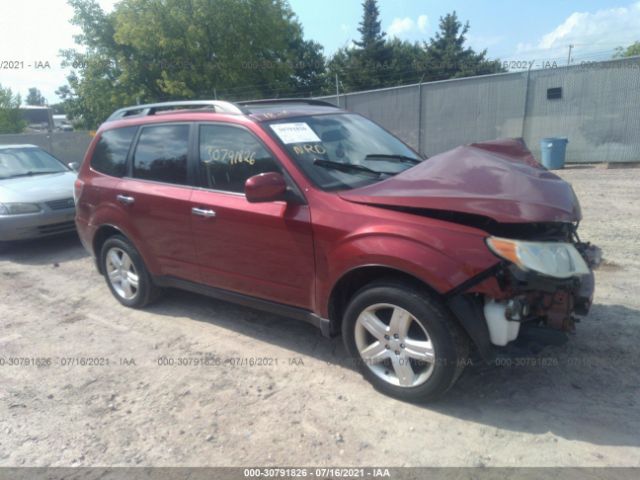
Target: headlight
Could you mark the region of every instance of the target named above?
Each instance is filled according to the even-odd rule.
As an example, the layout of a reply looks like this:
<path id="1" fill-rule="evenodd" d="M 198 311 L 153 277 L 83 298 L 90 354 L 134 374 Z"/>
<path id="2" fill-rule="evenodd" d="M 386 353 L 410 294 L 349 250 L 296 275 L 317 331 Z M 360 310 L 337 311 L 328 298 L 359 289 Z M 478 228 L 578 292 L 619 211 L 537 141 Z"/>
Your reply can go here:
<path id="1" fill-rule="evenodd" d="M 38 204 L 28 203 L 0 203 L 0 215 L 13 215 L 35 213 L 42 211 Z"/>
<path id="2" fill-rule="evenodd" d="M 586 263 L 577 250 L 571 243 L 551 242 L 534 242 L 515 240 L 496 237 L 489 237 L 486 244 L 494 254 L 513 263 L 525 271 L 531 270 L 549 276 L 559 278 L 567 278 L 590 273 Z"/>

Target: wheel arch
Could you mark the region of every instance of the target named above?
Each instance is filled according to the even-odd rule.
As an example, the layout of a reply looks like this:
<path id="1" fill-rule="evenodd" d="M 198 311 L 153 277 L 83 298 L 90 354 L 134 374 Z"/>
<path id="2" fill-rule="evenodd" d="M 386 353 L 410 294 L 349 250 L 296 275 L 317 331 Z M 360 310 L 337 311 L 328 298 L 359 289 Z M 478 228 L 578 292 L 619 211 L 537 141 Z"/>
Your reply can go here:
<path id="1" fill-rule="evenodd" d="M 450 312 L 452 320 L 460 327 L 475 347 L 482 358 L 487 361 L 494 359 L 495 353 L 489 339 L 489 333 L 482 309 L 478 307 L 478 299 L 461 294 L 450 298 L 445 294 L 438 292 L 435 288 L 416 276 L 396 268 L 383 265 L 367 265 L 353 268 L 342 275 L 332 288 L 328 303 L 329 321 L 329 331 L 332 336 L 338 335 L 341 331 L 343 315 L 350 300 L 360 289 L 371 283 L 382 280 L 388 280 L 402 283 L 409 287 L 413 287 L 442 302 L 442 306 Z"/>
<path id="2" fill-rule="evenodd" d="M 442 298 L 435 288 L 416 276 L 399 269 L 390 266 L 373 264 L 355 267 L 346 272 L 336 281 L 331 290 L 329 297 L 327 310 L 329 315 L 331 333 L 334 335 L 340 332 L 343 314 L 351 298 L 362 288 L 369 283 L 383 279 L 388 279 L 401 282 L 415 287 L 439 298 Z"/>
<path id="3" fill-rule="evenodd" d="M 121 235 L 126 238 L 129 238 L 120 229 L 114 226 L 109 224 L 105 224 L 100 226 L 96 231 L 92 240 L 92 248 L 94 256 L 96 260 L 97 268 L 100 274 L 104 274 L 101 264 L 100 257 L 100 253 L 104 244 L 107 240 L 109 238 L 115 235 Z"/>
<path id="4" fill-rule="evenodd" d="M 141 256 L 147 268 L 152 272 L 156 271 L 157 267 L 152 258 L 148 258 L 143 249 L 134 241 L 134 237 L 121 228 L 109 223 L 105 223 L 98 228 L 92 239 L 92 248 L 97 268 L 100 274 L 104 273 L 101 266 L 100 255 L 102 247 L 108 239 L 115 235 L 119 235 L 125 238 L 138 252 Z"/>

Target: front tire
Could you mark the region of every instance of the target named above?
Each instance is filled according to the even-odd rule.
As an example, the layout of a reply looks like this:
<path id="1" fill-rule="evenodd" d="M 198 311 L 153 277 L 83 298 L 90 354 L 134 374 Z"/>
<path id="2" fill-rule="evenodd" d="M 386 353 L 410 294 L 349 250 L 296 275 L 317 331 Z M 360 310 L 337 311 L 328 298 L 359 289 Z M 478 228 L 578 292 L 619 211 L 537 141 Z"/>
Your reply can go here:
<path id="1" fill-rule="evenodd" d="M 134 308 L 141 308 L 153 302 L 159 296 L 160 290 L 153 282 L 140 254 L 124 236 L 116 235 L 107 239 L 102 247 L 100 256 L 101 268 L 108 286 L 114 297 L 123 305 Z"/>
<path id="2" fill-rule="evenodd" d="M 412 402 L 422 402 L 435 399 L 449 389 L 459 377 L 467 362 L 469 347 L 468 339 L 447 310 L 436 297 L 403 281 L 388 280 L 375 282 L 366 286 L 355 294 L 345 312 L 342 327 L 343 338 L 347 351 L 354 360 L 363 376 L 377 389 L 386 394 L 399 399 Z"/>

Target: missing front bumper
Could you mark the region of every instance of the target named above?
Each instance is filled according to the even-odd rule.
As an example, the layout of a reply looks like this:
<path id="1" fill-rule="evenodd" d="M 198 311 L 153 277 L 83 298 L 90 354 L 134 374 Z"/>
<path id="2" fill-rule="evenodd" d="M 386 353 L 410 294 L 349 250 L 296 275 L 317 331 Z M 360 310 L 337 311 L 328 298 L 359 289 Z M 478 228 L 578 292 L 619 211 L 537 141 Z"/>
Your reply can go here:
<path id="1" fill-rule="evenodd" d="M 493 361 L 504 346 L 515 344 L 521 345 L 532 342 L 539 346 L 545 343 L 558 344 L 566 342 L 566 333 L 575 330 L 576 315 L 586 315 L 592 305 L 595 284 L 593 273 L 567 279 L 558 279 L 543 276 L 534 272 L 525 272 L 512 265 L 503 264 L 498 267 L 493 267 L 489 276 L 484 275 L 473 285 L 467 285 L 464 291 L 459 290 L 447 297 L 447 304 L 473 341 L 481 357 L 487 361 Z M 495 279 L 493 289 L 485 292 L 482 286 L 489 279 Z"/>

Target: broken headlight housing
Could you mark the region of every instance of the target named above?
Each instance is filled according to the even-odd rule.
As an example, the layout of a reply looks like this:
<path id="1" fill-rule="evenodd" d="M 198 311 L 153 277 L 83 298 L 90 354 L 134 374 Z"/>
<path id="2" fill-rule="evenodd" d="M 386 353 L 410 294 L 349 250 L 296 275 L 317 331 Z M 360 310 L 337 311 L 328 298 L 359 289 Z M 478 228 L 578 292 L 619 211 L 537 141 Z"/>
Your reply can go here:
<path id="1" fill-rule="evenodd" d="M 509 239 L 497 237 L 487 237 L 486 242 L 490 250 L 500 258 L 510 261 L 521 269 L 527 271 L 532 271 L 555 278 L 568 278 L 589 273 L 589 267 L 573 244 L 560 242 L 535 242 Z"/>

